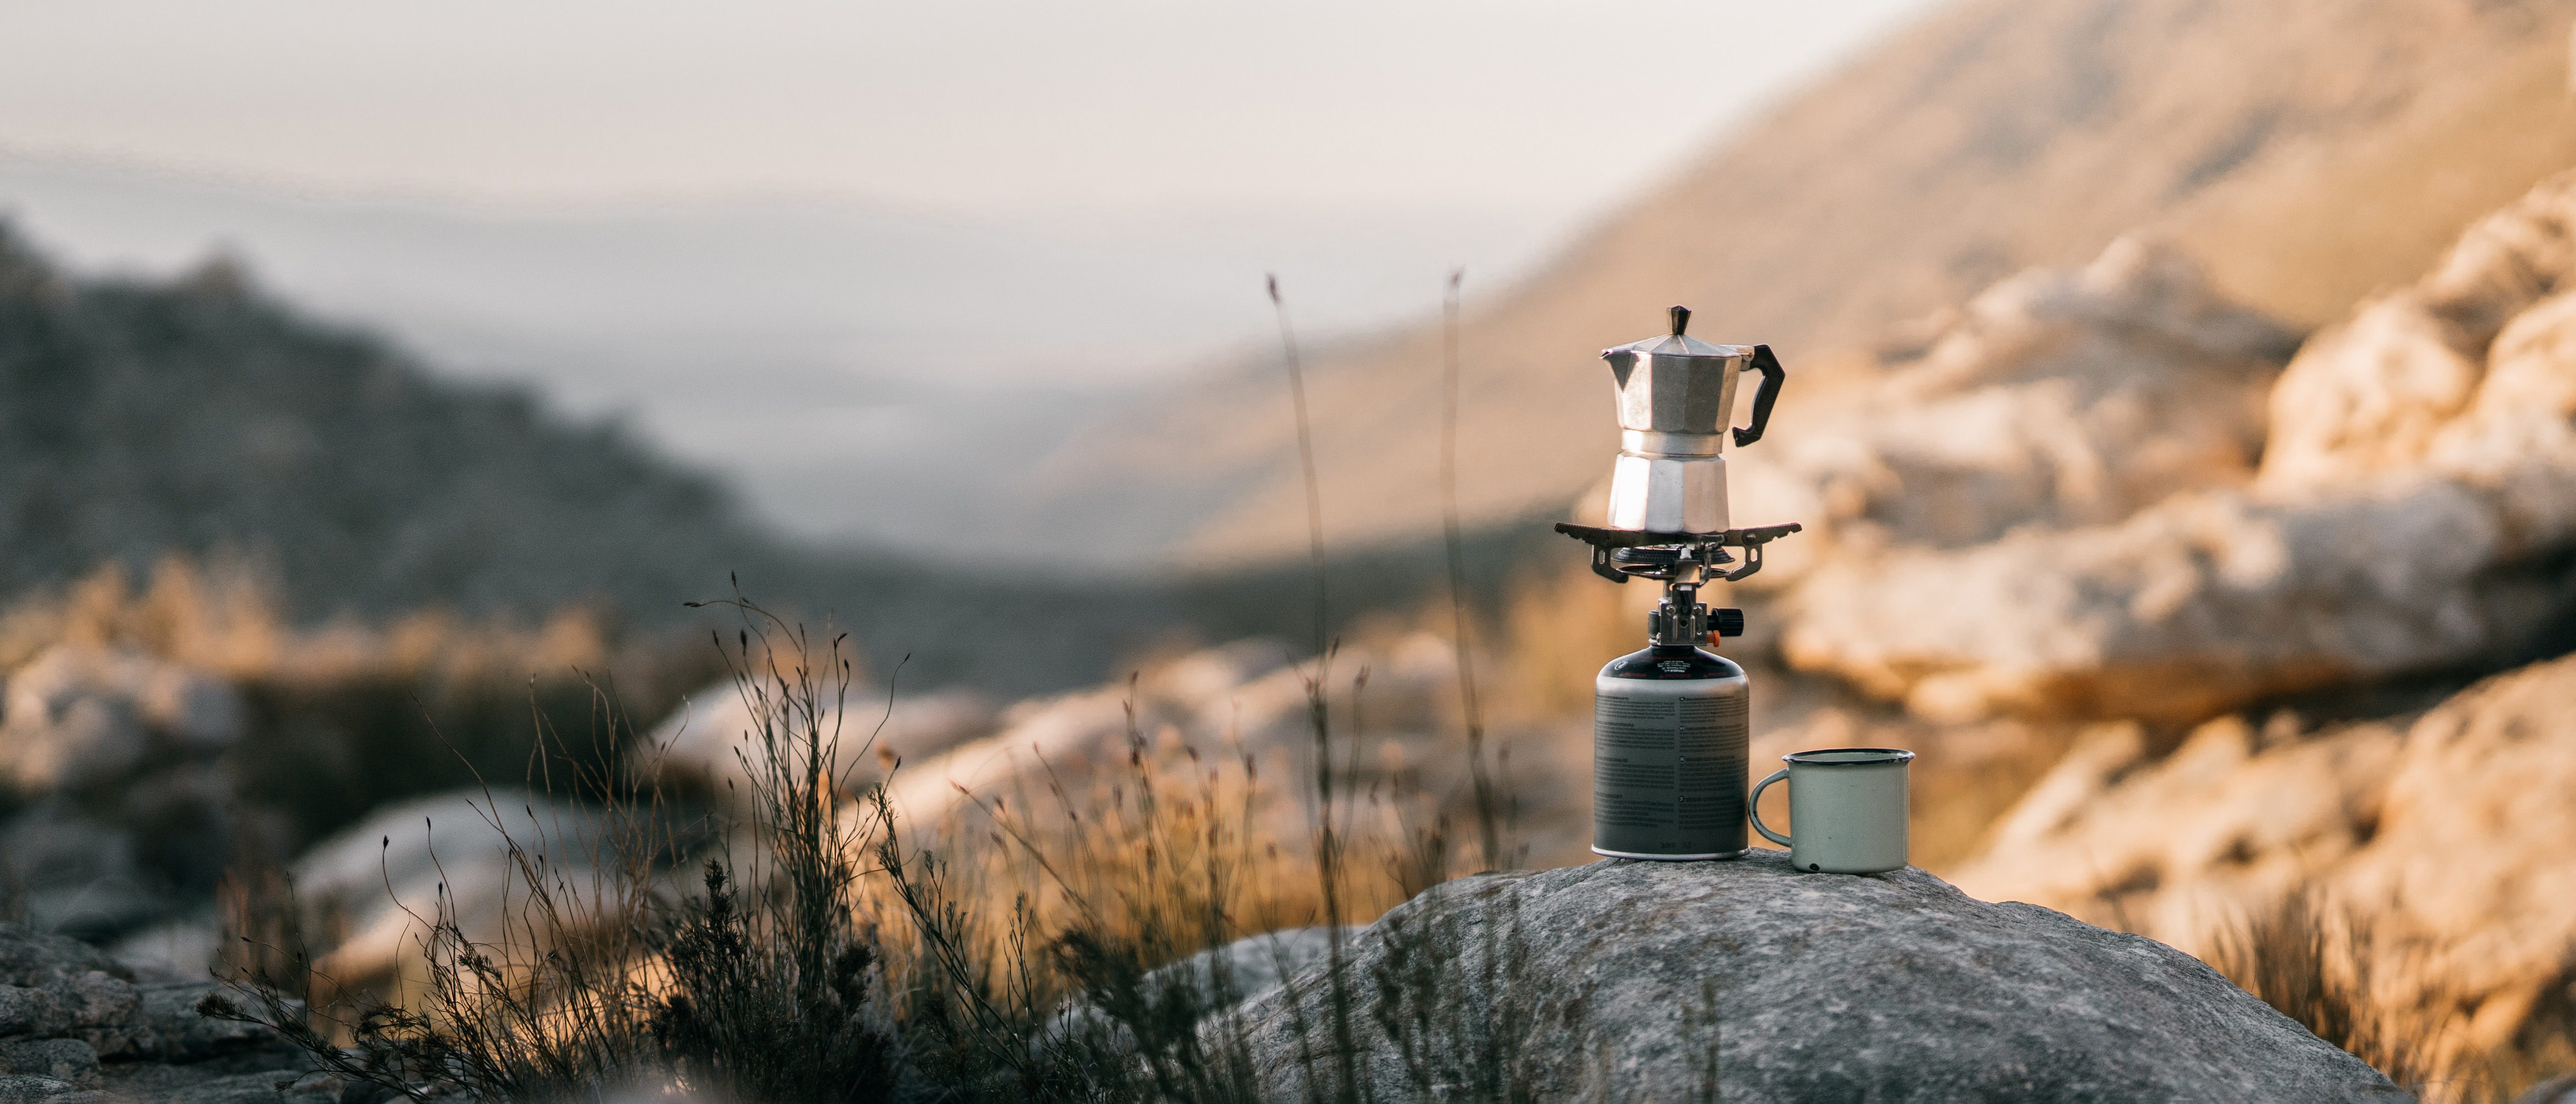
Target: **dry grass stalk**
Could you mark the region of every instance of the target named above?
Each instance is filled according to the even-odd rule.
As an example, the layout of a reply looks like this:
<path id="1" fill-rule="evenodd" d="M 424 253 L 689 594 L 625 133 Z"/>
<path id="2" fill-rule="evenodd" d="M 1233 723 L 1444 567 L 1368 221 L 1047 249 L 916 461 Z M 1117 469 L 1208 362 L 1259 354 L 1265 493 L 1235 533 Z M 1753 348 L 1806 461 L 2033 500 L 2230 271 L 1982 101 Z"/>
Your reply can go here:
<path id="1" fill-rule="evenodd" d="M 2523 1036 L 2493 1053 L 2474 1053 L 2460 1046 L 2458 1003 L 2424 982 L 2436 971 L 2426 948 L 2384 935 L 2363 910 L 2312 889 L 2299 891 L 2212 934 L 2207 959 L 2230 980 L 2327 1041 L 2373 1065 L 2401 1087 L 2432 1104 L 2498 1104 L 2515 1099 L 2527 1086 L 2576 1067 L 2576 1036 L 2544 1030 Z"/>
<path id="2" fill-rule="evenodd" d="M 1443 303 L 1443 392 L 1441 455 L 1441 491 L 1444 542 L 1453 644 L 1456 651 L 1462 718 L 1467 740 L 1468 766 L 1482 862 L 1490 870 L 1510 863 L 1500 830 L 1505 813 L 1500 801 L 1497 784 L 1486 762 L 1484 721 L 1478 694 L 1472 639 L 1474 622 L 1468 611 L 1466 568 L 1457 492 L 1457 433 L 1461 362 L 1461 269 L 1451 273 Z"/>

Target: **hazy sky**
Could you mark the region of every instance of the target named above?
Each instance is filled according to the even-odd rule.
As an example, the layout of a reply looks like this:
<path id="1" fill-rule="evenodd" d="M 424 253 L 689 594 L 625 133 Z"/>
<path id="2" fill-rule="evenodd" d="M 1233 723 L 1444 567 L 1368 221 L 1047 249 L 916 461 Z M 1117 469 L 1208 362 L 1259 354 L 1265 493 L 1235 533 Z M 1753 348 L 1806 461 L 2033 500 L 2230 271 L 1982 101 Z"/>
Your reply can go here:
<path id="1" fill-rule="evenodd" d="M 776 524 L 807 536 L 898 544 L 905 534 L 1020 536 L 1054 494 L 1027 477 L 1089 420 L 1166 379 L 1227 366 L 1276 339 L 1261 280 L 1278 272 L 1302 331 L 1321 338 L 1428 317 L 1448 271 L 1466 266 L 1471 296 L 1493 292 L 1591 220 L 1682 165 L 1727 127 L 1935 1 L 1297 0 L 946 0 L 897 6 L 834 0 L 678 4 L 662 0 L 0 0 L 0 217 L 51 253 L 88 270 L 168 271 L 226 249 L 297 307 L 385 331 L 440 371 L 526 382 L 572 413 L 616 417 L 674 454 L 727 476 Z M 957 450 L 958 425 L 979 426 L 983 447 Z"/>
<path id="2" fill-rule="evenodd" d="M 0 146 L 22 153 L 104 157 L 332 194 L 569 205 L 790 193 L 984 217 L 1108 211 L 1228 213 L 1265 208 L 1468 211 L 1524 224 L 1577 219 L 1659 175 L 1726 122 L 1927 5 L 1923 0 L 1560 2 L 1524 0 L 1314 0 L 1256 5 L 1209 0 L 962 0 L 894 5 L 835 0 L 761 0 L 746 3 L 316 0 L 0 0 Z"/>

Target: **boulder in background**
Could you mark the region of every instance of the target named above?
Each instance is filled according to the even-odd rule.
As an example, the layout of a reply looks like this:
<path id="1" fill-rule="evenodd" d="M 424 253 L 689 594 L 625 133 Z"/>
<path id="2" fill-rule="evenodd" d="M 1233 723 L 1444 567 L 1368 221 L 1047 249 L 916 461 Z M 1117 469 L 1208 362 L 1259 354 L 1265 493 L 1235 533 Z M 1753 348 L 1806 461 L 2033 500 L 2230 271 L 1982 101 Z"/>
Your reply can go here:
<path id="1" fill-rule="evenodd" d="M 2576 546 L 2576 298 L 2576 173 L 2567 173 L 2470 229 L 2438 269 L 2415 287 L 2364 305 L 2351 321 L 2308 342 L 2274 386 L 2263 465 L 2250 485 L 2182 491 L 2113 523 L 2035 526 L 1982 546 L 1950 550 L 1915 547 L 1831 562 L 1800 585 L 1782 649 L 1796 667 L 1836 675 L 1937 719 L 2003 712 L 2196 721 L 2270 694 L 2464 664 L 2498 668 L 2566 641 L 2576 587 L 2563 565 Z"/>

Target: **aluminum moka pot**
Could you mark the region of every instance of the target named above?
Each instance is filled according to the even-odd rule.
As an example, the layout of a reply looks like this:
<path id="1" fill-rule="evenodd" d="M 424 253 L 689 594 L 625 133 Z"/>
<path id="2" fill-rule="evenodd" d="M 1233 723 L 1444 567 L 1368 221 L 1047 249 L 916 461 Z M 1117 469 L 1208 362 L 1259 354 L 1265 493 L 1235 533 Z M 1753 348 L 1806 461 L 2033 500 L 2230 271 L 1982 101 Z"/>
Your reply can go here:
<path id="1" fill-rule="evenodd" d="M 1690 310 L 1679 306 L 1670 308 L 1670 334 L 1608 349 L 1601 354 L 1613 370 L 1622 447 L 1616 458 L 1606 527 L 1654 533 L 1692 534 L 1721 532 L 1730 529 L 1724 449 L 1729 434 L 1737 446 L 1749 445 L 1762 436 L 1785 373 L 1768 346 L 1713 345 L 1685 335 Z M 1751 426 L 1731 429 L 1737 378 L 1742 371 L 1759 371 L 1764 377 L 1753 401 Z"/>

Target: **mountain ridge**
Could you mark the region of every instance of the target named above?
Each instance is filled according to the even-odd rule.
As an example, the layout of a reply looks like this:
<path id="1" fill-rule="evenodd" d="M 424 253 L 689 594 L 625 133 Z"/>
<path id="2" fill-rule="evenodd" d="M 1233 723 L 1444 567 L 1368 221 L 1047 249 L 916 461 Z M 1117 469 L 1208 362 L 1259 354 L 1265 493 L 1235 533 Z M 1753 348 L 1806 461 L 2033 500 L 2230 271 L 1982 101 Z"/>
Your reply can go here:
<path id="1" fill-rule="evenodd" d="M 2555 0 L 2480 5 L 2428 0 L 2352 9 L 2318 0 L 2246 8 L 2152 1 L 1974 0 L 1934 14 L 1813 89 L 1787 98 L 1522 280 L 1472 304 L 1465 323 L 1467 391 L 1462 397 L 1460 509 L 1471 526 L 1498 523 L 1569 502 L 1604 471 L 1614 438 L 1592 353 L 1655 330 L 1668 303 L 1692 304 L 1709 339 L 1771 342 L 1791 365 L 1790 391 L 1836 348 L 1867 345 L 2021 267 L 2085 261 L 2115 237 L 2145 228 L 2197 252 L 2223 289 L 2299 325 L 2318 325 L 2364 293 L 2418 271 L 2460 225 L 2576 157 L 2576 117 L 2562 85 L 2571 4 Z M 1292 425 L 1281 378 L 1244 373 L 1189 389 L 1120 418 L 1057 458 L 1066 483 L 1145 487 L 1177 504 L 1160 522 L 1197 563 L 1226 563 L 1293 555 L 1306 539 Z M 1437 529 L 1439 329 L 1424 326 L 1307 366 L 1329 541 L 1337 545 L 1399 542 Z M 2435 160 L 2386 154 L 2406 132 L 2493 126 L 2521 119 L 2523 141 Z M 2387 196 L 2366 234 L 2319 221 L 2301 195 L 2362 179 Z M 2281 271 L 2259 255 L 2286 240 L 2326 259 Z"/>
<path id="2" fill-rule="evenodd" d="M 1107 581 L 1073 587 L 1031 571 L 801 544 L 748 517 L 729 486 L 607 420 L 569 418 L 532 388 L 444 379 L 392 341 L 366 330 L 322 322 L 264 291 L 238 266 L 219 260 L 172 279 L 89 278 L 65 272 L 0 223 L 0 472 L 0 604 L 43 598 L 115 564 L 136 578 L 170 555 L 244 568 L 273 588 L 281 613 L 296 624 L 383 621 L 426 609 L 528 623 L 575 606 L 604 616 L 611 627 L 683 647 L 711 622 L 682 603 L 727 596 L 730 579 L 789 617 L 852 631 L 871 671 L 903 670 L 906 687 L 961 682 L 1000 692 L 1035 692 L 1099 679 L 1124 657 L 1206 613 L 1166 588 Z M 1013 648 L 992 648 L 991 630 L 967 611 L 1009 609 Z"/>

